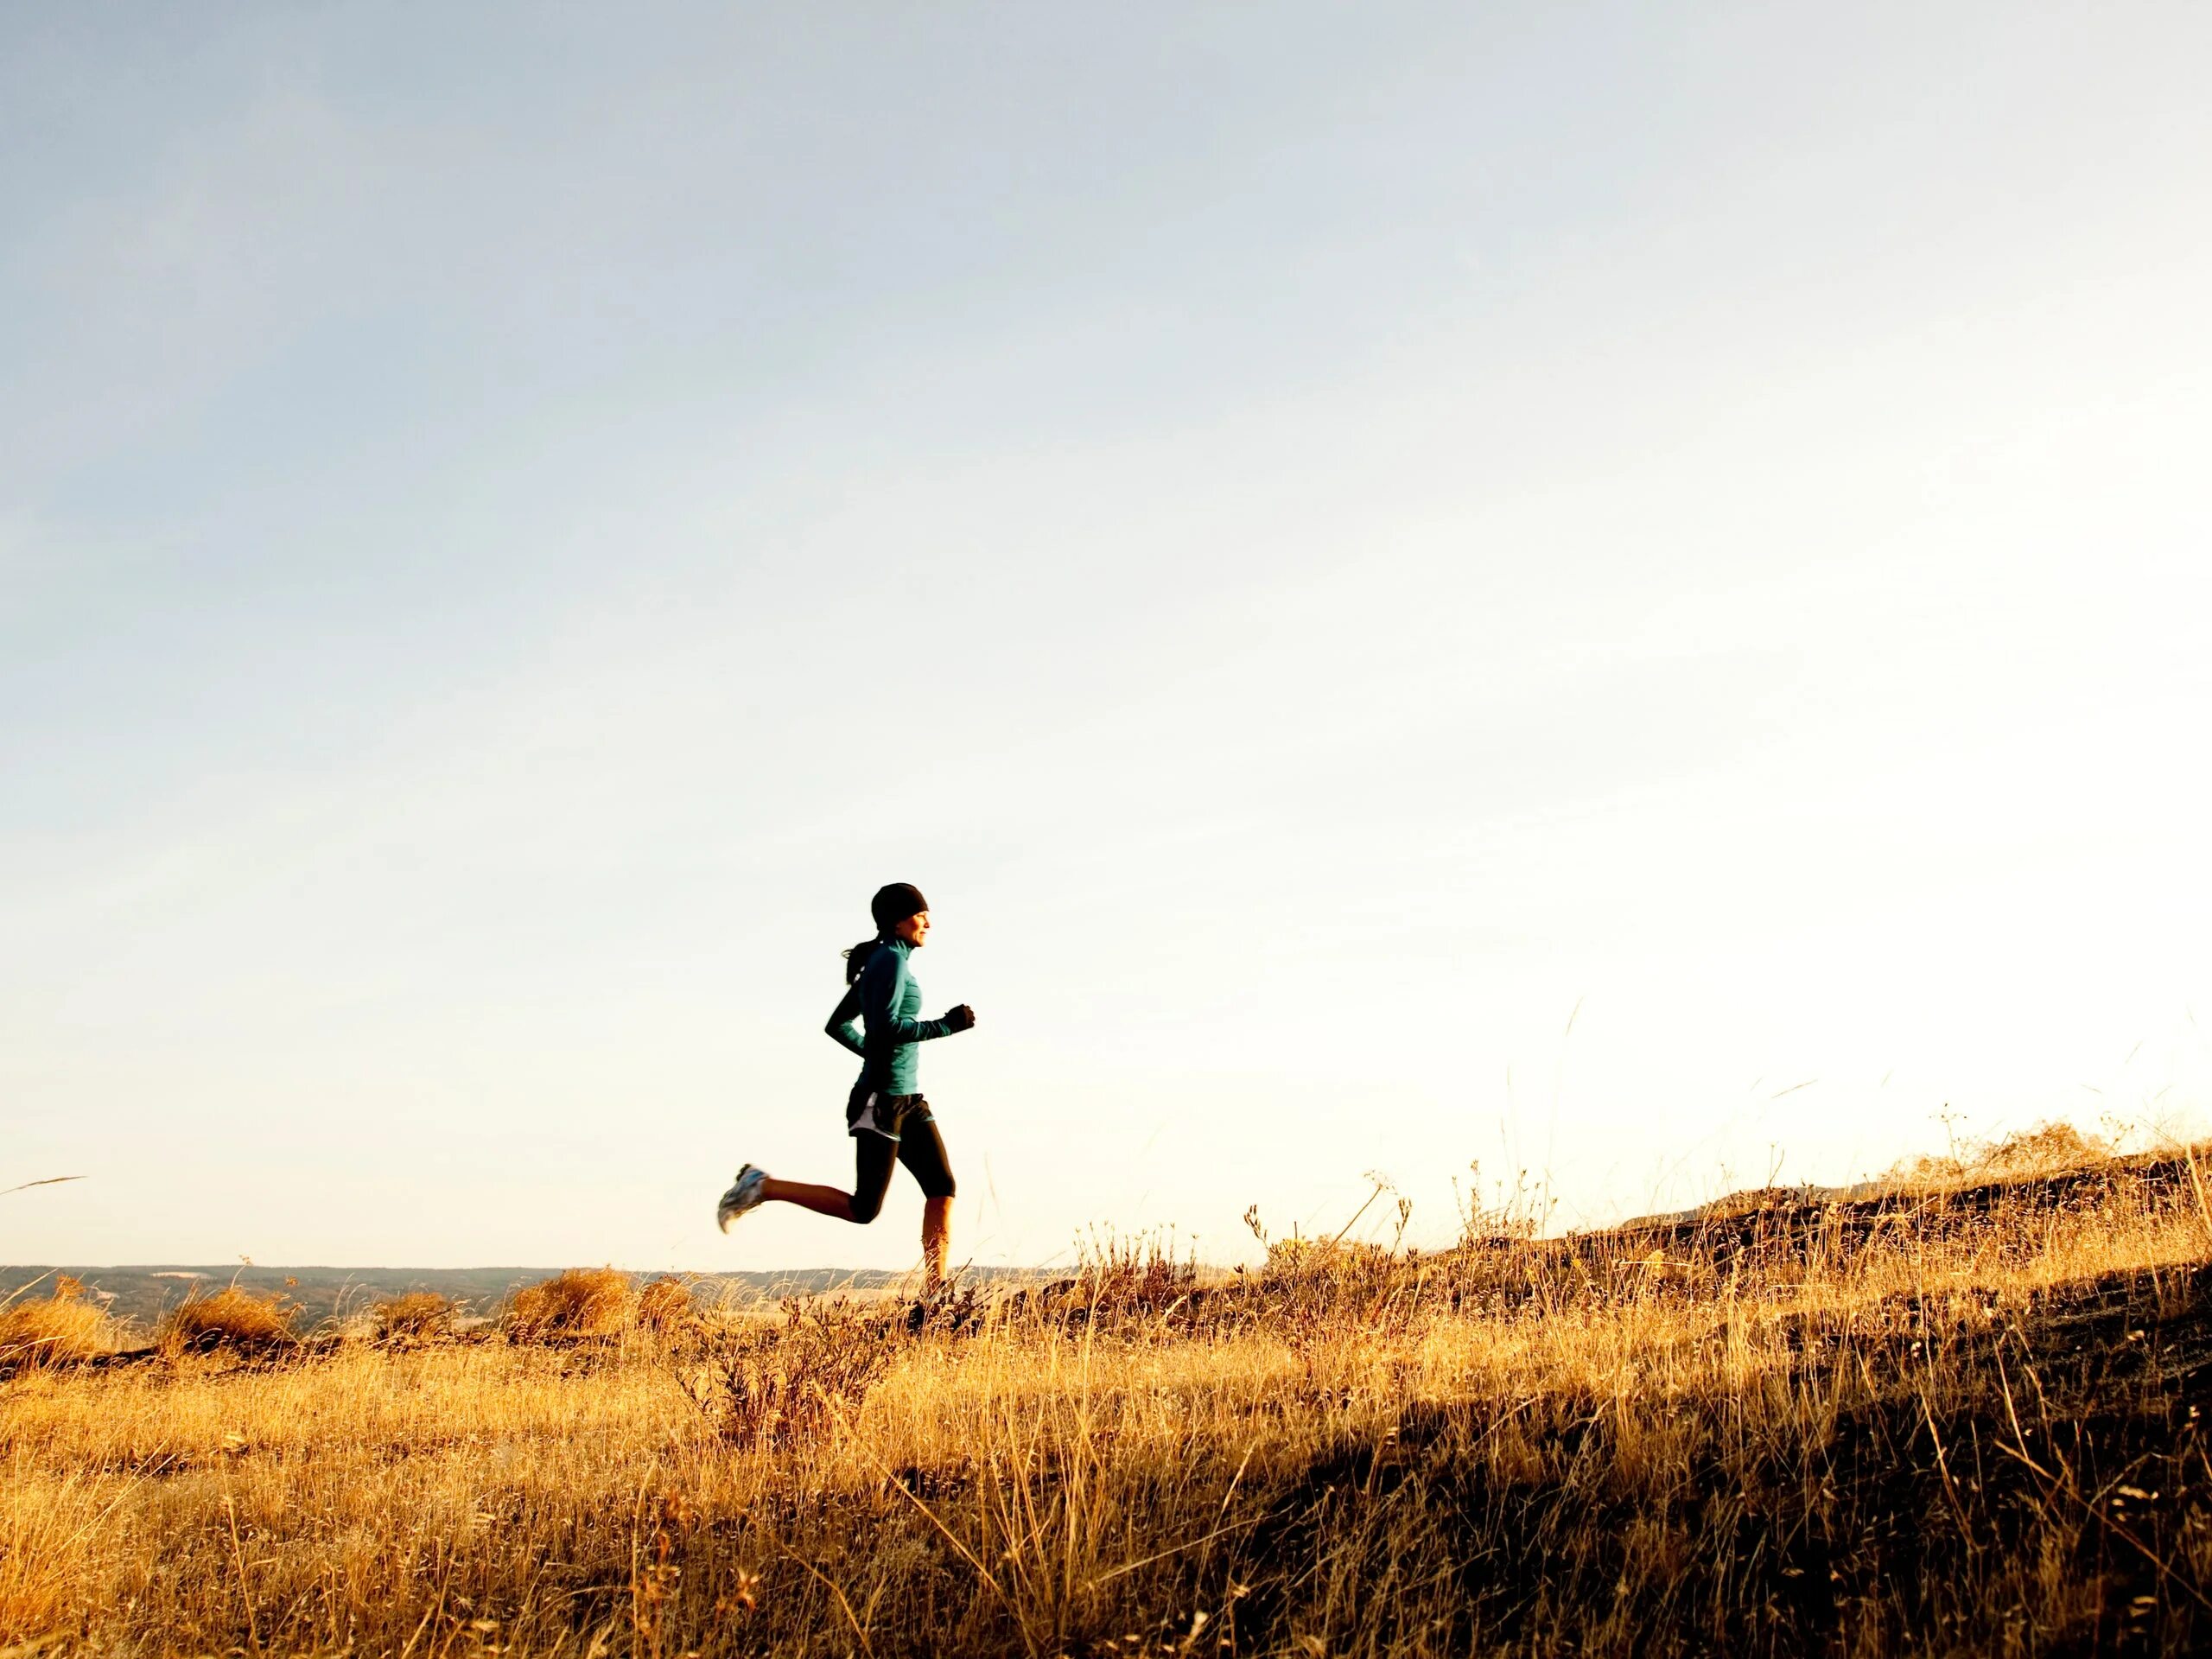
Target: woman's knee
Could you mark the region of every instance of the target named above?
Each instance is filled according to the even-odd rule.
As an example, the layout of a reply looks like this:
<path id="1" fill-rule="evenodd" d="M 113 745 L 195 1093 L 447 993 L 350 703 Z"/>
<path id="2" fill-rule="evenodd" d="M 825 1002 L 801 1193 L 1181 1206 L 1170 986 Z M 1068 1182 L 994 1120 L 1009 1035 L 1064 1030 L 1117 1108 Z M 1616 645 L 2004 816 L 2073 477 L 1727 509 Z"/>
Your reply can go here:
<path id="1" fill-rule="evenodd" d="M 855 1224 L 866 1224 L 875 1219 L 880 1211 L 889 1186 L 896 1154 L 895 1145 L 876 1135 L 863 1134 L 855 1136 L 855 1186 L 849 1198 L 849 1217 Z"/>

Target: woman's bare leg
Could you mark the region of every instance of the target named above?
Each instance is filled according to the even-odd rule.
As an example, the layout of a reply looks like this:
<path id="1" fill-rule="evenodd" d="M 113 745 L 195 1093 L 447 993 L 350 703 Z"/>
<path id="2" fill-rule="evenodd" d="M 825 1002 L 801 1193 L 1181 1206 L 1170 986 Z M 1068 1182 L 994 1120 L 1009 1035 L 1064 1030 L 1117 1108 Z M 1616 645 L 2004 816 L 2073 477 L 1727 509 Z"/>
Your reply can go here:
<path id="1" fill-rule="evenodd" d="M 921 1238 L 924 1259 L 926 1289 L 933 1292 L 942 1286 L 949 1251 L 953 1198 L 948 1197 L 925 1198 L 923 1216 Z"/>
<path id="2" fill-rule="evenodd" d="M 789 1203 L 823 1216 L 861 1225 L 876 1219 L 889 1183 L 897 1144 L 879 1135 L 864 1134 L 854 1138 L 855 1168 L 854 1185 L 851 1192 L 824 1185 L 765 1177 L 761 1191 L 761 1200 Z"/>
<path id="3" fill-rule="evenodd" d="M 762 1189 L 762 1202 L 788 1202 L 823 1216 L 850 1222 L 854 1219 L 851 1194 L 838 1189 L 819 1185 L 779 1179 L 772 1177 L 765 1179 Z"/>

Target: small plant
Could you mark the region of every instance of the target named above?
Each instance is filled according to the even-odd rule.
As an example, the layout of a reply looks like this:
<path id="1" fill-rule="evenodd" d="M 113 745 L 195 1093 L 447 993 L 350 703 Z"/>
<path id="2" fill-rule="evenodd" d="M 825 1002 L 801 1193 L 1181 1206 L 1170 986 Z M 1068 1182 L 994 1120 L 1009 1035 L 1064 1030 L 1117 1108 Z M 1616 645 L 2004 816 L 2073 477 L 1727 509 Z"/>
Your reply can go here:
<path id="1" fill-rule="evenodd" d="M 615 1336 L 629 1329 L 637 1316 L 638 1297 L 628 1275 L 609 1267 L 594 1269 L 573 1268 L 517 1292 L 511 1305 L 507 1328 L 513 1338 L 523 1341 Z"/>

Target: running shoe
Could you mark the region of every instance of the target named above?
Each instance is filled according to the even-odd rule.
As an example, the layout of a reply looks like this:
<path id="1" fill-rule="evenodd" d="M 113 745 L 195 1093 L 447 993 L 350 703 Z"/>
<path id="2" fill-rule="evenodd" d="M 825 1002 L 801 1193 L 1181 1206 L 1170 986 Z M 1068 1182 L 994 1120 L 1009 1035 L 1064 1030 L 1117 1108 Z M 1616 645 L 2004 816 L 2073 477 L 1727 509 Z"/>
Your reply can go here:
<path id="1" fill-rule="evenodd" d="M 715 1210 L 718 1227 L 726 1234 L 734 1219 L 758 1205 L 762 1200 L 766 1173 L 747 1162 L 738 1173 L 733 1183 L 721 1197 Z"/>

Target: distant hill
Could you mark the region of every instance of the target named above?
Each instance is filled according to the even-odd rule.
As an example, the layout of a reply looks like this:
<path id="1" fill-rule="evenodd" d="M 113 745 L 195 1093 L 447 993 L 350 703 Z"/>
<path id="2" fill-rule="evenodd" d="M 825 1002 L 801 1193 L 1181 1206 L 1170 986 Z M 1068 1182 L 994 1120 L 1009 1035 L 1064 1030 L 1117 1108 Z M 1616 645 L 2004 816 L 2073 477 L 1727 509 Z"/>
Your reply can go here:
<path id="1" fill-rule="evenodd" d="M 0 1300 L 21 1292 L 37 1298 L 47 1294 L 55 1274 L 67 1273 L 104 1300 L 113 1316 L 147 1328 L 196 1287 L 210 1291 L 232 1283 L 258 1292 L 282 1292 L 301 1306 L 302 1331 L 325 1319 L 362 1311 L 378 1300 L 414 1289 L 435 1292 L 486 1314 L 518 1287 L 550 1277 L 558 1268 L 520 1267 L 442 1268 L 295 1267 L 170 1264 L 107 1266 L 0 1265 Z M 823 1268 L 677 1275 L 691 1285 L 702 1304 L 758 1302 L 790 1295 L 816 1295 L 839 1290 L 878 1291 L 902 1281 L 907 1275 L 882 1269 Z M 1022 1269 L 981 1269 L 969 1276 L 988 1280 L 1029 1278 Z M 659 1274 L 636 1274 L 640 1281 Z"/>

